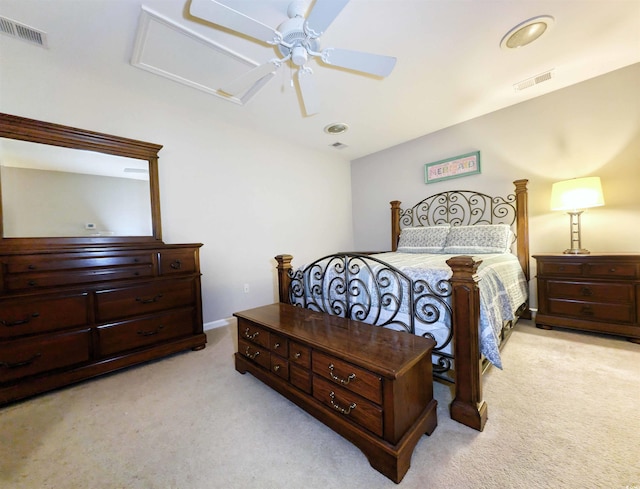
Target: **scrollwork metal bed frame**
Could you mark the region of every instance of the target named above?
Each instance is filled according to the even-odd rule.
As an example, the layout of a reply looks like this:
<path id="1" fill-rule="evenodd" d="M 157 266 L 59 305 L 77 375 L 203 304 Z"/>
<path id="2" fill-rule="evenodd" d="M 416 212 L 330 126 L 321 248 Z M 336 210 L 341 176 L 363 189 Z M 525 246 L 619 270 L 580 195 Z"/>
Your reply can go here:
<path id="1" fill-rule="evenodd" d="M 352 253 L 339 253 L 320 258 L 302 269 L 294 270 L 291 265 L 292 255 L 277 255 L 280 301 L 322 312 L 416 334 L 416 323 L 430 324 L 440 321 L 443 317 L 450 318 L 451 326 L 446 339 L 439 342 L 434 352 L 434 377 L 455 383 L 455 397 L 450 407 L 451 418 L 478 430 L 483 430 L 487 417 L 487 404 L 482 398 L 482 374 L 486 367 L 480 355 L 479 344 L 479 315 L 480 307 L 476 271 L 481 262 L 469 256 L 456 256 L 446 261 L 453 273 L 450 279 L 431 284 L 421 280 L 413 280 L 398 269 L 368 254 Z M 514 227 L 516 253 L 527 280 L 529 280 L 529 255 L 526 180 L 516 180 L 515 193 L 505 197 L 494 197 L 475 191 L 448 191 L 429 196 L 412 207 L 402 210 L 400 201 L 391 201 L 391 217 L 392 251 L 396 251 L 401 230 L 405 227 L 429 226 L 447 223 L 454 225 L 466 225 L 506 223 Z M 518 311 L 519 317 L 531 318 L 529 307 L 525 302 Z M 504 325 L 504 340 L 509 335 L 514 321 Z M 453 355 L 444 351 L 453 341 Z"/>

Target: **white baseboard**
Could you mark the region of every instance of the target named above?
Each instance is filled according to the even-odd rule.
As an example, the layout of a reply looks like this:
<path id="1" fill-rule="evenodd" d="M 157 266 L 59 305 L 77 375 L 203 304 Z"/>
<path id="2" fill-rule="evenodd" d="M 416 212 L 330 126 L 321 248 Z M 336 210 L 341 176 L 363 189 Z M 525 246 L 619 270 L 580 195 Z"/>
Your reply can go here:
<path id="1" fill-rule="evenodd" d="M 203 327 L 204 331 L 230 326 L 231 324 L 235 323 L 235 318 L 231 317 L 206 323 L 204 323 Z"/>

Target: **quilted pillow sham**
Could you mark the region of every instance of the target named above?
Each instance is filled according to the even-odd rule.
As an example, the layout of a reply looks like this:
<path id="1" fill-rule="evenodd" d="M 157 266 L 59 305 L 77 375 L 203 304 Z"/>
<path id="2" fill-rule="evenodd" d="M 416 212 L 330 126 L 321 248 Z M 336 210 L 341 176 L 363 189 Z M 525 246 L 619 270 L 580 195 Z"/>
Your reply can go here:
<path id="1" fill-rule="evenodd" d="M 450 227 L 449 225 L 438 225 L 436 226 L 410 227 L 402 229 L 399 240 L 397 251 L 408 253 L 442 253 Z"/>
<path id="2" fill-rule="evenodd" d="M 447 236 L 443 251 L 446 254 L 471 254 L 494 253 L 506 253 L 510 252 L 513 234 L 508 224 L 496 224 L 494 225 L 453 226 Z"/>

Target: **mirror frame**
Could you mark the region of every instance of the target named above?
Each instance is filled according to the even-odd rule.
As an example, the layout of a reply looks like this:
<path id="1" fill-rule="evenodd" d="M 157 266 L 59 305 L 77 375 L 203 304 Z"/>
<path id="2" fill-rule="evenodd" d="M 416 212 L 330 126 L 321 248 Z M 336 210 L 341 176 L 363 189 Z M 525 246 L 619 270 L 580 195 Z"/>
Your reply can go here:
<path id="1" fill-rule="evenodd" d="M 5 249 L 24 248 L 44 248 L 52 246 L 64 246 L 85 245 L 92 246 L 155 244 L 162 243 L 158 171 L 158 153 L 163 145 L 154 144 L 62 125 L 0 113 L 0 137 L 83 150 L 91 151 L 144 160 L 149 162 L 150 201 L 151 205 L 152 236 L 57 237 L 4 238 L 2 204 L 0 187 L 0 246 Z"/>

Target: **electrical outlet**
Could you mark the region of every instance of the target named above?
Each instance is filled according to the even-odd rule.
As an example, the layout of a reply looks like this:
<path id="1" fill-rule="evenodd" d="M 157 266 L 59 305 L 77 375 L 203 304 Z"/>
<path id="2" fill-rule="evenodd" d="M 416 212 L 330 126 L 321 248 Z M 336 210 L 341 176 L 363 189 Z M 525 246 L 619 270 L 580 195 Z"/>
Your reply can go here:
<path id="1" fill-rule="evenodd" d="M 250 292 L 250 288 L 248 283 L 245 283 L 243 288 L 244 292 L 244 293 L 248 293 Z"/>

